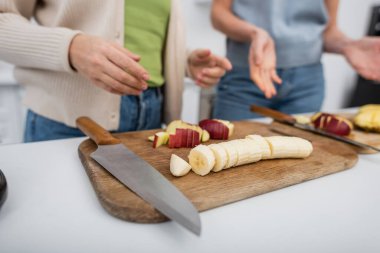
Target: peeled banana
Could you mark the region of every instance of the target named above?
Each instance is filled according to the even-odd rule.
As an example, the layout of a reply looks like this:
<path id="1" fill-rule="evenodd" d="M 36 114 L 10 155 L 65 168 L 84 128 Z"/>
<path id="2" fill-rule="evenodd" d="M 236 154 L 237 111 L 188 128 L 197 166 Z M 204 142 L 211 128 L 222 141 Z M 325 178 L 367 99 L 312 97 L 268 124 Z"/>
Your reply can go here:
<path id="1" fill-rule="evenodd" d="M 271 150 L 271 154 L 270 159 L 285 158 L 305 158 L 309 156 L 313 150 L 312 144 L 308 141 L 304 139 L 298 137 L 278 136 L 274 136 L 270 137 L 265 137 L 265 139 L 269 145 Z"/>
<path id="2" fill-rule="evenodd" d="M 218 172 L 224 169 L 226 166 L 228 162 L 228 155 L 224 147 L 223 147 L 219 144 L 212 144 L 208 146 L 212 151 L 214 155 L 215 159 L 215 164 L 213 169 L 211 171 Z"/>
<path id="3" fill-rule="evenodd" d="M 171 155 L 170 166 L 170 171 L 173 175 L 178 177 L 186 175 L 191 169 L 191 165 L 187 163 L 187 162 L 178 156 L 174 154 Z"/>
<path id="4" fill-rule="evenodd" d="M 224 142 L 217 144 L 220 145 L 225 149 L 227 156 L 227 163 L 225 167 L 222 169 L 226 169 L 234 167 L 237 164 L 238 160 L 238 153 L 235 147 L 235 146 L 229 144 L 229 142 Z"/>
<path id="5" fill-rule="evenodd" d="M 197 174 L 203 176 L 207 174 L 214 168 L 215 162 L 215 157 L 213 152 L 208 146 L 204 145 L 198 145 L 190 151 L 189 158 L 189 162 L 193 171 Z"/>
<path id="6" fill-rule="evenodd" d="M 313 147 L 311 143 L 304 139 L 296 137 L 279 136 L 265 137 L 257 135 L 249 135 L 244 139 L 240 139 L 214 144 L 208 146 L 204 145 L 199 145 L 191 150 L 189 156 L 189 162 L 193 171 L 202 176 L 207 175 L 211 170 L 215 172 L 241 165 L 252 163 L 264 159 L 289 158 L 306 158 L 312 153 Z"/>
<path id="7" fill-rule="evenodd" d="M 250 139 L 255 142 L 256 145 L 261 148 L 262 158 L 260 159 L 269 159 L 271 155 L 271 151 L 270 147 L 268 143 L 265 139 L 265 138 L 259 135 L 249 135 L 245 137 L 247 138 L 245 139 Z"/>

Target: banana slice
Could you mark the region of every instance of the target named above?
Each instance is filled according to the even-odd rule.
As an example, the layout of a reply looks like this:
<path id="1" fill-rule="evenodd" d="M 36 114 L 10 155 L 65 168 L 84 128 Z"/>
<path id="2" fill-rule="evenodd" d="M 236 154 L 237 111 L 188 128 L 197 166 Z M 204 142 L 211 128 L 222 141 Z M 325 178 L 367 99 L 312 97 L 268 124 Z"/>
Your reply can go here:
<path id="1" fill-rule="evenodd" d="M 215 164 L 215 158 L 214 154 L 210 148 L 208 146 L 204 145 L 198 145 L 198 146 L 194 148 L 190 151 L 189 158 L 189 162 L 191 166 L 193 171 L 197 174 L 203 176 L 208 174 L 213 168 Z"/>
<path id="2" fill-rule="evenodd" d="M 261 149 L 262 157 L 261 159 L 269 159 L 271 156 L 271 151 L 270 147 L 268 143 L 265 139 L 265 138 L 259 135 L 249 135 L 245 138 L 253 140 L 260 148 Z"/>
<path id="3" fill-rule="evenodd" d="M 268 143 L 271 149 L 271 155 L 270 159 L 283 158 L 305 158 L 309 156 L 313 150 L 312 144 L 308 141 L 304 139 L 296 137 L 280 136 L 273 136 L 271 137 L 264 137 Z"/>
<path id="4" fill-rule="evenodd" d="M 228 144 L 234 147 L 237 152 L 237 156 L 238 158 L 236 164 L 233 166 L 238 166 L 244 164 L 249 163 L 250 158 L 250 154 L 249 151 L 242 140 L 238 139 L 237 140 L 233 140 L 228 142 Z"/>
<path id="5" fill-rule="evenodd" d="M 178 156 L 174 154 L 171 155 L 170 164 L 170 171 L 173 175 L 178 177 L 186 175 L 191 169 L 191 165 L 184 160 Z"/>
<path id="6" fill-rule="evenodd" d="M 248 139 L 243 139 L 239 140 L 244 144 L 242 144 L 246 149 L 248 152 L 248 156 L 247 161 L 243 164 L 256 162 L 262 159 L 262 150 L 260 146 L 256 142 L 251 139 L 250 139 L 246 138 Z"/>
<path id="7" fill-rule="evenodd" d="M 238 160 L 238 153 L 236 149 L 235 150 L 235 146 L 230 144 L 230 142 L 223 142 L 216 145 L 221 145 L 225 150 L 227 154 L 228 158 L 228 161 L 224 169 L 232 168 L 233 167 L 237 164 Z"/>
<path id="8" fill-rule="evenodd" d="M 228 160 L 228 156 L 225 149 L 220 145 L 216 144 L 212 144 L 207 146 L 213 151 L 215 159 L 215 164 L 212 170 L 212 171 L 217 172 L 221 171 L 222 170 L 226 167 Z"/>

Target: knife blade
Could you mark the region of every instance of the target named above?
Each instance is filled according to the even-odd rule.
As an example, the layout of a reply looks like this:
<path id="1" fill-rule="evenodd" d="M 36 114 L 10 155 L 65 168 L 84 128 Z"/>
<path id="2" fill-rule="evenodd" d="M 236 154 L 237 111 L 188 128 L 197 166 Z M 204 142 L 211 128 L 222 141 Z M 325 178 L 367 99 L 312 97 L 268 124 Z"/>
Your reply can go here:
<path id="1" fill-rule="evenodd" d="M 362 143 L 348 138 L 331 133 L 322 130 L 310 125 L 298 123 L 296 119 L 292 116 L 272 109 L 255 105 L 251 105 L 251 111 L 274 119 L 279 122 L 287 124 L 299 129 L 311 132 L 327 137 L 346 143 L 362 148 L 376 150 L 374 151 L 380 152 L 380 149 L 367 144 Z"/>
<path id="2" fill-rule="evenodd" d="M 184 194 L 180 191 L 167 179 L 148 163 L 130 150 L 118 139 L 114 137 L 106 130 L 91 119 L 87 117 L 81 117 L 76 120 L 77 127 L 98 145 L 98 149 L 89 156 L 98 163 L 122 183 L 146 201 L 152 205 L 164 215 L 183 226 L 195 234 L 199 236 L 201 231 L 201 223 L 199 213 L 192 203 L 188 200 Z"/>

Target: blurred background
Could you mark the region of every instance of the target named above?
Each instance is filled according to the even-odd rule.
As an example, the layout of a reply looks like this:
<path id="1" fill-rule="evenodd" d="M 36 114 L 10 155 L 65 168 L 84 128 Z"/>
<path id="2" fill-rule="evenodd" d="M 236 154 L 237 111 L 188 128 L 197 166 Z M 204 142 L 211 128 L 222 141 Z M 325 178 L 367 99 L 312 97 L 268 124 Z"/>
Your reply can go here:
<path id="1" fill-rule="evenodd" d="M 352 69 L 341 56 L 325 54 L 323 58 L 326 82 L 326 97 L 323 106 L 324 111 L 333 111 L 342 108 L 373 102 L 380 98 L 375 94 L 380 94 L 380 86 L 357 77 Z M 16 143 L 22 141 L 25 110 L 21 103 L 22 95 L 22 89 L 16 82 L 12 76 L 12 66 L 0 61 L 0 144 Z M 225 37 L 212 28 L 209 16 L 211 0 L 182 0 L 183 10 L 186 19 L 188 48 L 210 48 L 213 52 L 221 55 L 225 55 Z M 340 5 L 338 23 L 343 32 L 352 38 L 359 38 L 367 34 L 380 35 L 380 8 L 375 7 L 380 5 L 380 0 L 341 0 Z M 184 105 L 181 119 L 191 123 L 195 123 L 209 116 L 214 90 L 200 90 L 191 80 L 185 79 Z M 375 88 L 378 92 L 374 92 Z"/>

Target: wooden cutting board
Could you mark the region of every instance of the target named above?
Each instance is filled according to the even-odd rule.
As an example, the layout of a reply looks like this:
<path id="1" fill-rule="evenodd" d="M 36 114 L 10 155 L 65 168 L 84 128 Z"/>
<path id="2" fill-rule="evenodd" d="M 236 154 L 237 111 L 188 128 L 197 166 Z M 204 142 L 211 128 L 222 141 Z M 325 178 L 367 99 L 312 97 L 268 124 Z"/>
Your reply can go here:
<path id="1" fill-rule="evenodd" d="M 176 149 L 170 149 L 166 147 L 152 148 L 152 143 L 148 141 L 147 137 L 154 134 L 157 130 L 123 133 L 114 135 L 122 140 L 125 145 L 148 162 L 168 179 L 188 197 L 199 211 L 207 210 L 296 184 L 350 168 L 356 164 L 358 158 L 356 152 L 345 144 L 304 132 L 300 130 L 293 129 L 295 135 L 299 135 L 300 131 L 303 137 L 309 140 L 313 143 L 314 150 L 311 156 L 305 159 L 284 159 L 260 161 L 256 163 L 237 167 L 216 173 L 211 173 L 203 177 L 191 172 L 186 176 L 177 178 L 171 175 L 169 168 L 170 155 L 174 153 L 187 160 L 190 149 L 186 148 Z M 165 221 L 167 218 L 123 185 L 97 163 L 88 156 L 97 149 L 94 142 L 86 139 L 79 147 L 79 155 L 102 206 L 111 214 L 125 220 L 142 223 L 153 223 Z M 269 125 L 251 122 L 235 122 L 235 132 L 231 139 L 243 138 L 249 134 L 259 134 L 265 136 L 280 135 L 269 130 Z M 219 141 L 209 141 L 208 144 Z"/>

